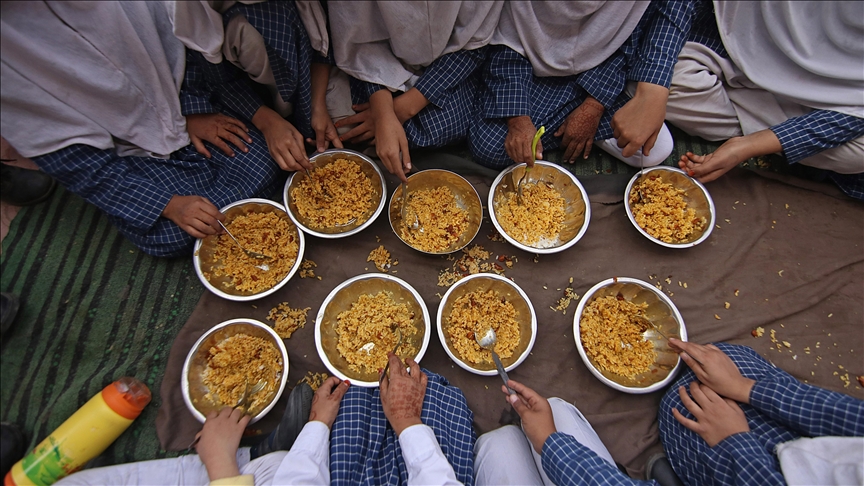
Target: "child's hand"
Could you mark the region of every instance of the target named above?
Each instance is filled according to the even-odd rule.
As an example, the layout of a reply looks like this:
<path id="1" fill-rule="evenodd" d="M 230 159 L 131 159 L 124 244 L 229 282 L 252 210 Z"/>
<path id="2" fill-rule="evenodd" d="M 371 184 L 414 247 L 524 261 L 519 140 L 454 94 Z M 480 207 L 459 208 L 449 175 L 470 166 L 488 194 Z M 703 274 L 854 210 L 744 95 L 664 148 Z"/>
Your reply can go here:
<path id="1" fill-rule="evenodd" d="M 341 401 L 345 394 L 349 388 L 350 384 L 348 380 L 342 381 L 336 377 L 329 377 L 317 390 L 313 397 L 309 420 L 312 421 L 319 421 L 331 428 L 337 416 Z"/>
<path id="2" fill-rule="evenodd" d="M 225 407 L 219 412 L 212 412 L 208 415 L 202 430 L 198 435 L 199 438 L 196 449 L 207 470 L 210 481 L 239 475 L 239 468 L 237 464 L 236 455 L 243 432 L 252 417 L 244 414 L 241 410 Z"/>
<path id="3" fill-rule="evenodd" d="M 685 427 L 698 434 L 706 441 L 709 447 L 713 447 L 723 440 L 732 435 L 750 431 L 746 416 L 738 404 L 733 400 L 721 397 L 710 388 L 697 382 L 691 382 L 690 389 L 691 399 L 684 387 L 679 387 L 679 395 L 684 405 L 696 420 L 687 419 L 675 407 L 671 410 L 675 419 Z"/>

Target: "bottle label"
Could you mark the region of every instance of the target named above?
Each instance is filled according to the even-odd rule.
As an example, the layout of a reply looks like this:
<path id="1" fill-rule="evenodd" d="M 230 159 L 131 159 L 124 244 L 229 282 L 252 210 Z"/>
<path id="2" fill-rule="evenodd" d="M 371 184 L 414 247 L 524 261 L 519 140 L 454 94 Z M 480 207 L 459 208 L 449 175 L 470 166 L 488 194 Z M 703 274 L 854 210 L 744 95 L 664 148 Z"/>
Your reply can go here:
<path id="1" fill-rule="evenodd" d="M 46 440 L 41 443 L 32 453 L 27 455 L 22 461 L 22 467 L 27 477 L 37 485 L 49 485 L 79 469 L 74 464 L 74 460 L 65 454 L 61 447 L 63 441 L 57 441 L 53 436 L 49 436 Z"/>

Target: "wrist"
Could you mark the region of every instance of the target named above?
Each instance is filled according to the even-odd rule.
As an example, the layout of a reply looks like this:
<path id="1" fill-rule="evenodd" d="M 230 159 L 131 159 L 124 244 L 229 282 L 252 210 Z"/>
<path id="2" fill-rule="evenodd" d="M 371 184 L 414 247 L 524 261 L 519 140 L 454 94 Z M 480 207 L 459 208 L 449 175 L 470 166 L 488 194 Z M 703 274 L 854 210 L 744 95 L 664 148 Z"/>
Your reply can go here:
<path id="1" fill-rule="evenodd" d="M 211 482 L 221 479 L 235 477 L 241 475 L 237 464 L 236 457 L 232 456 L 231 458 L 226 457 L 220 460 L 216 460 L 212 459 L 207 461 L 205 465 L 208 475 L 208 477 Z"/>
<path id="2" fill-rule="evenodd" d="M 752 379 L 742 377 L 741 381 L 736 387 L 736 396 L 731 398 L 737 402 L 746 404 L 750 404 L 750 395 L 752 390 L 756 383 L 756 381 Z"/>
<path id="3" fill-rule="evenodd" d="M 533 122 L 531 120 L 530 116 L 526 115 L 519 116 L 515 116 L 507 119 L 508 128 L 512 128 L 524 124 L 529 124 L 533 126 Z"/>
<path id="4" fill-rule="evenodd" d="M 264 105 L 262 105 L 255 113 L 251 119 L 252 122 L 255 127 L 262 132 L 270 128 L 275 123 L 279 121 L 284 121 L 284 119 L 277 113 L 270 108 Z"/>
<path id="5" fill-rule="evenodd" d="M 391 420 L 391 425 L 395 432 L 397 436 L 401 435 L 402 431 L 412 426 L 417 425 L 423 424 L 419 417 L 413 417 L 409 418 L 396 419 Z"/>
<path id="6" fill-rule="evenodd" d="M 594 98 L 589 96 L 582 104 L 584 106 L 589 109 L 598 111 L 601 113 L 605 111 L 605 107 L 598 100 Z"/>

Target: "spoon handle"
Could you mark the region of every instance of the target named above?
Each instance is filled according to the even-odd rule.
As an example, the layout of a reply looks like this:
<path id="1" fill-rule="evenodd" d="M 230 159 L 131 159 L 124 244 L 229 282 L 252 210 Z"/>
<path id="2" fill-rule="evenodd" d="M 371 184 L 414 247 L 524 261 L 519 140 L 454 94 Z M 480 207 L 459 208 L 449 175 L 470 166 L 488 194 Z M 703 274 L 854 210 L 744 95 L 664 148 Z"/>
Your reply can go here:
<path id="1" fill-rule="evenodd" d="M 490 350 L 498 372 L 504 382 L 509 394 L 512 395 L 516 393 L 508 386 L 509 377 L 505 370 L 503 365 L 495 351 Z"/>

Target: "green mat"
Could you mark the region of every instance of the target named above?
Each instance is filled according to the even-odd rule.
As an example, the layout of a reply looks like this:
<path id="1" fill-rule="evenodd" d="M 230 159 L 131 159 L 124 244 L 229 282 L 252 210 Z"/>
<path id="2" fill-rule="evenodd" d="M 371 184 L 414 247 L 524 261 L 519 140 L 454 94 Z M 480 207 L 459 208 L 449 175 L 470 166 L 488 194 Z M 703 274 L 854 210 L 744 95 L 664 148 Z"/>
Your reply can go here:
<path id="1" fill-rule="evenodd" d="M 13 326 L 3 337 L 0 359 L 0 405 L 2 420 L 22 424 L 33 447 L 106 385 L 124 375 L 133 376 L 145 382 L 154 394 L 152 402 L 130 428 L 105 452 L 106 462 L 124 462 L 162 457 L 154 426 L 159 400 L 158 393 L 171 343 L 204 291 L 191 266 L 191 259 L 157 259 L 142 253 L 118 233 L 98 210 L 71 193 L 59 188 L 48 202 L 23 210 L 13 222 L 2 249 L 2 290 L 21 296 L 22 304 Z"/>
<path id="2" fill-rule="evenodd" d="M 106 464 L 152 459 L 174 455 L 160 449 L 154 424 L 160 401 L 158 394 L 172 341 L 191 313 L 203 291 L 189 259 L 158 259 L 145 255 L 123 238 L 96 208 L 60 188 L 47 203 L 21 210 L 3 243 L 0 285 L 3 291 L 20 295 L 23 303 L 13 327 L 3 336 L 0 359 L 0 413 L 3 419 L 23 426 L 33 447 L 101 389 L 122 375 L 134 376 L 146 383 L 154 393 L 152 402 L 130 428 L 103 455 L 99 462 Z M 588 160 L 563 165 L 577 175 L 634 173 L 633 169 L 594 147 Z M 708 153 L 719 146 L 687 135 L 673 128 L 676 148 L 664 164 L 675 165 L 682 152 Z M 448 148 L 446 152 L 470 159 L 466 145 Z M 563 150 L 545 153 L 548 160 L 560 163 Z"/>

